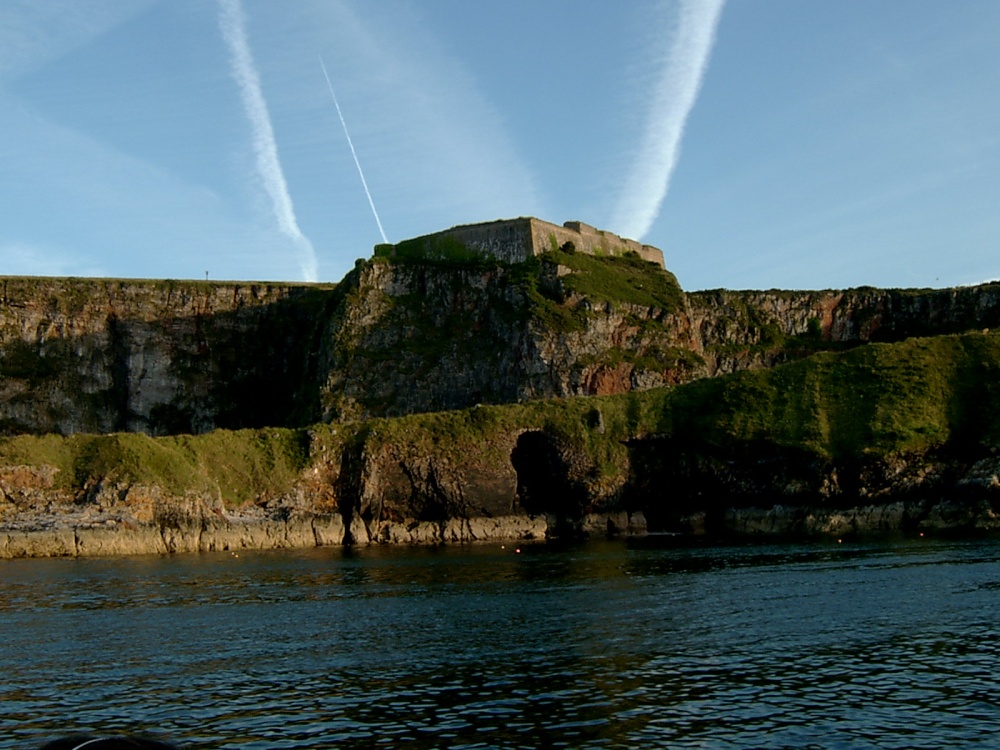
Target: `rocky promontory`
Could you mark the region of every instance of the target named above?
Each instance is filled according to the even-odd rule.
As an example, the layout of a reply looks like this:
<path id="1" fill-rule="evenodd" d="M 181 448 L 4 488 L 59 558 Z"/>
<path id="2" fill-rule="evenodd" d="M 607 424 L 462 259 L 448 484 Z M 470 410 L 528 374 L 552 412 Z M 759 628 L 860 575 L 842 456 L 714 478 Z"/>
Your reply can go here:
<path id="1" fill-rule="evenodd" d="M 0 557 L 111 554 L 362 543 L 435 543 L 603 534 L 664 533 L 751 537 L 992 531 L 998 527 L 1000 419 L 1000 284 L 946 290 L 728 291 L 683 292 L 669 271 L 630 252 L 578 252 L 569 241 L 513 263 L 461 253 L 456 257 L 421 257 L 392 250 L 364 260 L 338 285 L 7 278 L 0 301 L 0 546 Z"/>
<path id="2" fill-rule="evenodd" d="M 1 556 L 99 554 L 366 543 L 430 543 L 661 532 L 719 537 L 838 536 L 895 533 L 987 532 L 1000 529 L 1000 334 L 972 333 L 868 345 L 841 353 L 824 353 L 770 369 L 746 371 L 682 386 L 601 397 L 579 397 L 333 424 L 158 437 L 136 434 L 13 437 L 0 443 Z"/>

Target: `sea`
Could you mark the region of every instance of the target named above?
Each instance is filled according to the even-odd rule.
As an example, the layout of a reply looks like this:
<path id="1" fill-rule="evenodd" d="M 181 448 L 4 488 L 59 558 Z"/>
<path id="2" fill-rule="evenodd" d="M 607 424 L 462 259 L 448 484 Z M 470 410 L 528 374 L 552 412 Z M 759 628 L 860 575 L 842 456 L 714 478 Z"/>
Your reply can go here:
<path id="1" fill-rule="evenodd" d="M 891 542 L 723 545 L 656 537 L 569 545 L 500 543 L 462 546 L 325 548 L 96 559 L 0 560 L 0 748 L 38 748 L 47 740 L 75 733 L 140 734 L 195 748 L 1000 748 L 1000 541 L 911 538 Z"/>

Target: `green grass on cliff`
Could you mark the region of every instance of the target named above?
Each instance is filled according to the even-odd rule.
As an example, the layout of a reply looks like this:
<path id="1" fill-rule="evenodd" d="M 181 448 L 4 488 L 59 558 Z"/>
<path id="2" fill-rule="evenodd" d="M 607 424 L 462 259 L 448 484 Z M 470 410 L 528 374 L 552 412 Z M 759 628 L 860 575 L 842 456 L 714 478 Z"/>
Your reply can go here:
<path id="1" fill-rule="evenodd" d="M 545 433 L 567 458 L 577 481 L 595 487 L 625 483 L 628 472 L 628 451 L 625 441 L 631 430 L 638 428 L 639 412 L 659 413 L 653 405 L 661 404 L 666 391 L 643 393 L 640 398 L 606 397 L 557 399 L 510 405 L 478 406 L 458 411 L 410 415 L 401 418 L 370 420 L 365 438 L 367 449 L 375 454 L 383 450 L 408 459 L 427 457 L 444 466 L 461 466 L 472 472 L 512 472 L 511 453 L 520 434 L 537 431 Z"/>
<path id="2" fill-rule="evenodd" d="M 612 485 L 627 478 L 628 440 L 653 435 L 670 436 L 687 449 L 738 451 L 744 446 L 792 447 L 822 457 L 839 460 L 948 447 L 974 455 L 1000 448 L 1000 334 L 976 334 L 911 339 L 897 344 L 873 344 L 841 353 L 825 353 L 767 370 L 743 372 L 674 388 L 612 396 L 544 401 L 372 420 L 351 425 L 322 425 L 306 430 L 281 429 L 218 431 L 204 435 L 154 438 L 133 434 L 18 437 L 0 439 L 0 466 L 51 466 L 58 469 L 55 482 L 70 494 L 82 495 L 97 482 L 155 484 L 178 496 L 190 490 L 220 496 L 229 506 L 289 493 L 306 469 L 320 458 L 337 465 L 349 446 L 460 465 L 484 471 L 509 470 L 512 441 L 525 431 L 542 431 L 563 448 L 580 480 L 593 486 Z"/>
<path id="3" fill-rule="evenodd" d="M 427 263 L 432 265 L 465 264 L 494 264 L 493 259 L 484 259 L 481 253 L 471 249 L 458 239 L 446 234 L 421 237 L 405 240 L 397 244 L 380 244 L 375 247 L 375 258 L 391 258 L 407 262 Z"/>
<path id="4" fill-rule="evenodd" d="M 259 430 L 217 431 L 197 436 L 174 436 L 154 438 L 141 434 L 19 436 L 0 440 L 0 466 L 50 466 L 56 468 L 55 486 L 76 496 L 99 483 L 106 486 L 139 484 L 159 486 L 167 492 L 181 496 L 190 491 L 217 496 L 230 505 L 281 494 L 289 489 L 305 467 L 309 457 L 308 434 L 305 430 L 269 429 Z"/>
<path id="5" fill-rule="evenodd" d="M 568 249 L 549 250 L 543 256 L 508 266 L 513 282 L 522 288 L 531 303 L 534 315 L 555 331 L 581 330 L 584 326 L 586 310 L 578 305 L 570 305 L 554 298 L 539 284 L 543 260 L 569 268 L 571 273 L 561 279 L 567 293 L 588 299 L 593 303 L 625 304 L 658 309 L 668 313 L 680 310 L 684 303 L 683 292 L 674 275 L 657 264 L 646 261 L 633 253 L 617 256 L 594 256 Z M 394 246 L 394 256 L 389 256 L 389 249 L 377 254 L 374 262 L 404 263 L 460 270 L 495 268 L 498 262 L 483 258 L 452 238 L 433 238 L 436 244 L 432 252 L 426 248 L 427 238 L 407 241 Z"/>
<path id="6" fill-rule="evenodd" d="M 573 272 L 562 279 L 568 292 L 578 294 L 593 301 L 617 304 L 621 303 L 661 309 L 667 312 L 677 311 L 683 307 L 683 293 L 675 276 L 657 264 L 642 259 L 636 254 L 626 254 L 622 256 L 596 256 L 560 249 L 545 253 L 541 258 L 569 268 Z"/>
<path id="7" fill-rule="evenodd" d="M 820 455 L 836 458 L 934 448 L 945 444 L 1000 447 L 1000 342 L 999 335 L 970 334 L 906 340 L 897 344 L 873 344 L 841 353 L 823 353 L 769 370 L 743 372 L 678 388 L 671 396 L 656 430 L 710 445 L 763 442 L 806 449 Z"/>
<path id="8" fill-rule="evenodd" d="M 465 447 L 489 440 L 491 434 L 539 428 L 573 446 L 598 463 L 617 462 L 623 441 L 652 434 L 671 436 L 691 446 L 714 448 L 761 444 L 799 448 L 823 457 L 838 459 L 932 449 L 945 446 L 976 451 L 1000 449 L 1000 335 L 975 333 L 908 340 L 897 344 L 874 344 L 838 353 L 828 352 L 766 370 L 747 371 L 672 388 L 612 396 L 541 401 L 509 406 L 478 407 L 459 412 L 418 415 L 383 422 L 387 439 L 404 442 L 421 441 L 427 452 L 453 451 L 453 460 L 460 460 Z"/>
<path id="9" fill-rule="evenodd" d="M 590 313 L 587 306 L 580 303 L 580 299 L 586 299 L 592 304 L 631 305 L 659 310 L 669 314 L 684 308 L 683 293 L 675 277 L 657 264 L 646 261 L 633 253 L 622 256 L 597 256 L 561 249 L 557 249 L 511 267 L 512 278 L 529 299 L 531 315 L 547 329 L 555 332 L 566 333 L 583 330 Z M 548 288 L 541 281 L 543 262 L 552 263 L 569 269 L 570 273 L 560 278 L 566 297 L 579 299 L 565 299 Z"/>

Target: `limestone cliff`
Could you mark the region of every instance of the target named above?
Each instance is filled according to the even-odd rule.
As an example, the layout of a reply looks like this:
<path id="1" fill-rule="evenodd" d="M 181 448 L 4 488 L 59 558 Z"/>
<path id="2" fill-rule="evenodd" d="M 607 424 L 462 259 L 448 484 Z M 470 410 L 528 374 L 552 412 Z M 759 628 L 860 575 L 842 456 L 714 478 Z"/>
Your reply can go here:
<path id="1" fill-rule="evenodd" d="M 322 393 L 325 419 L 403 414 L 465 407 L 478 403 L 510 403 L 533 399 L 639 391 L 744 370 L 766 368 L 829 350 L 838 351 L 865 343 L 984 329 L 1000 325 L 1000 284 L 950 290 L 746 291 L 681 292 L 673 276 L 652 264 L 626 258 L 598 258 L 553 251 L 533 262 L 514 264 L 395 262 L 380 260 L 362 264 L 343 284 L 351 290 L 329 336 L 323 367 L 326 378 Z"/>
<path id="2" fill-rule="evenodd" d="M 862 288 L 843 291 L 739 291 L 717 290 L 686 294 L 691 325 L 710 375 L 770 366 L 809 355 L 821 349 L 839 349 L 871 341 L 901 341 L 908 337 L 947 334 L 1000 326 L 1000 283 L 941 290 L 885 290 Z"/>
<path id="3" fill-rule="evenodd" d="M 1000 333 L 915 339 L 827 353 L 767 370 L 743 372 L 682 386 L 593 398 L 560 399 L 298 429 L 215 431 L 206 435 L 152 438 L 144 435 L 21 436 L 0 442 L 0 556 L 194 550 L 346 543 L 423 543 L 662 531 L 728 536 L 1000 531 Z"/>
<path id="4" fill-rule="evenodd" d="M 1000 333 L 1000 283 L 952 290 L 712 291 L 685 294 L 669 271 L 628 251 L 613 256 L 576 252 L 569 243 L 515 264 L 483 258 L 378 257 L 362 262 L 338 285 L 0 278 L 0 520 L 0 556 L 119 553 L 323 544 L 524 539 L 579 533 L 814 534 L 1000 529 Z"/>
<path id="5" fill-rule="evenodd" d="M 162 434 L 310 421 L 318 416 L 316 357 L 333 287 L 295 285 L 116 280 L 5 278 L 0 299 L 0 429 L 7 434 L 135 431 Z"/>
<path id="6" fill-rule="evenodd" d="M 1000 284 L 953 290 L 858 290 L 815 292 L 683 292 L 669 271 L 635 256 L 597 257 L 559 249 L 516 265 L 484 261 L 438 262 L 378 258 L 360 263 L 339 286 L 7 278 L 0 299 L 0 427 L 5 434 L 135 431 L 157 434 L 202 433 L 219 427 L 302 426 L 318 421 L 410 414 L 489 403 L 637 391 L 796 360 L 824 350 L 839 350 L 864 343 L 995 327 L 1000 323 Z"/>
<path id="7" fill-rule="evenodd" d="M 689 380 L 701 370 L 685 314 L 682 295 L 672 275 L 643 260 L 562 255 L 514 265 L 401 262 L 378 261 L 361 264 L 345 282 L 344 306 L 331 327 L 323 367 L 328 376 L 321 393 L 325 418 L 392 415 L 460 408 L 480 403 L 511 403 L 532 399 L 625 392 Z M 570 278 L 595 273 L 594 268 L 623 283 L 637 278 L 649 287 L 617 300 L 606 292 L 576 291 Z"/>

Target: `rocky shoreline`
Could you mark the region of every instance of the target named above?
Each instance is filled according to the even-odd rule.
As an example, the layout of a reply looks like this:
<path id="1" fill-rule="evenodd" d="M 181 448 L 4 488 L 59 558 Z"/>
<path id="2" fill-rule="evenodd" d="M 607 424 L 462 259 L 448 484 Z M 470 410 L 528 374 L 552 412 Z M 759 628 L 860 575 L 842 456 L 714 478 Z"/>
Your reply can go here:
<path id="1" fill-rule="evenodd" d="M 189 514 L 140 522 L 126 510 L 95 513 L 91 510 L 49 508 L 49 512 L 21 513 L 5 518 L 0 530 L 0 559 L 145 555 L 295 548 L 381 545 L 435 545 L 492 542 L 539 542 L 562 536 L 581 538 L 646 537 L 649 528 L 643 512 L 592 513 L 576 520 L 571 526 L 553 514 L 533 516 L 523 514 L 492 518 L 453 518 L 441 521 L 380 521 L 368 524 L 358 518 L 348 525 L 339 513 L 313 514 L 303 513 L 283 518 L 272 516 L 259 509 L 199 515 Z M 981 536 L 1000 532 L 1000 513 L 995 492 L 979 492 L 934 500 L 903 500 L 838 508 L 781 504 L 674 513 L 667 527 L 655 531 L 693 540 L 756 541 L 885 538 L 907 535 Z"/>
<path id="2" fill-rule="evenodd" d="M 137 523 L 126 518 L 109 516 L 101 520 L 79 520 L 72 517 L 48 515 L 13 523 L 0 529 L 0 559 L 59 557 L 80 557 L 188 553 L 244 550 L 346 546 L 362 544 L 403 544 L 422 545 L 463 544 L 490 541 L 540 541 L 546 538 L 547 523 L 544 518 L 517 516 L 495 519 L 453 519 L 443 522 L 382 523 L 371 529 L 357 523 L 352 531 L 338 514 L 303 516 L 285 519 L 266 518 L 253 513 L 220 517 L 171 526 L 149 523 Z"/>

